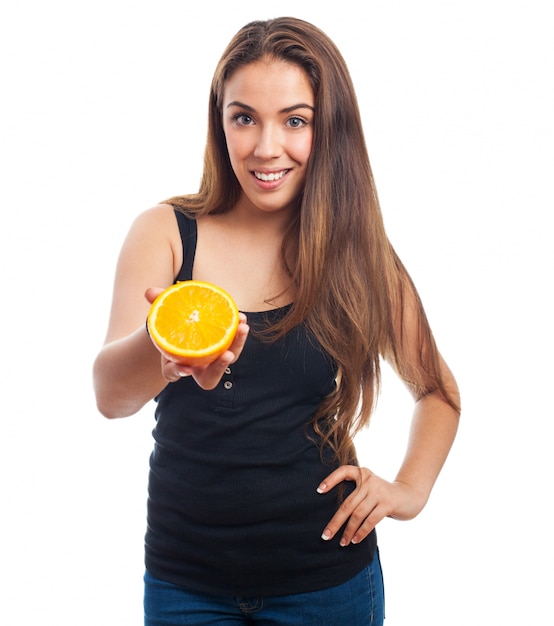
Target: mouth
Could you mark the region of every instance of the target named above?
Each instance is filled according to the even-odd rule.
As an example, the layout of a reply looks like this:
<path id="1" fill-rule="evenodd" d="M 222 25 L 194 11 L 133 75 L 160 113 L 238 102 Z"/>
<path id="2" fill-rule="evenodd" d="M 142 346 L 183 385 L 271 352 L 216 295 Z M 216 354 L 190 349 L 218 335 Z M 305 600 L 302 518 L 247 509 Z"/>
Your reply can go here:
<path id="1" fill-rule="evenodd" d="M 253 174 L 255 177 L 257 179 L 264 182 L 274 182 L 279 180 L 283 178 L 290 170 L 289 169 L 285 169 L 277 172 L 271 172 L 267 173 L 265 172 L 253 171 Z"/>

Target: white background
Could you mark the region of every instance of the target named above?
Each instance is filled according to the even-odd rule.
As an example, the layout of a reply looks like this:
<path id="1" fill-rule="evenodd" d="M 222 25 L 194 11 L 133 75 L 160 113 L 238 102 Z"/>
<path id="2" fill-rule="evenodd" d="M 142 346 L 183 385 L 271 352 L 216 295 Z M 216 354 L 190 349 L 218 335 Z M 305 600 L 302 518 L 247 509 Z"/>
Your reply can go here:
<path id="1" fill-rule="evenodd" d="M 6 0 L 0 10 L 0 124 L 2 396 L 0 554 L 0 623 L 10 626 L 138 626 L 142 620 L 142 544 L 145 522 L 145 494 L 153 415 L 151 404 L 133 418 L 109 422 L 96 413 L 90 371 L 106 329 L 115 260 L 134 215 L 171 195 L 197 190 L 201 170 L 209 83 L 221 51 L 237 29 L 249 20 L 289 14 L 314 22 L 333 38 L 344 54 L 356 84 L 372 162 L 389 234 L 418 286 L 441 349 L 456 375 L 463 393 L 463 417 L 457 441 L 425 511 L 412 522 L 383 521 L 379 530 L 386 581 L 387 626 L 426 626 L 552 624 L 551 426 L 552 416 L 552 261 L 554 58 L 548 1 L 432 0 L 251 3 L 171 0 L 20 1 Z M 394 378 L 386 373 L 382 400 L 371 427 L 358 442 L 363 462 L 391 479 L 401 459 L 412 403 Z"/>

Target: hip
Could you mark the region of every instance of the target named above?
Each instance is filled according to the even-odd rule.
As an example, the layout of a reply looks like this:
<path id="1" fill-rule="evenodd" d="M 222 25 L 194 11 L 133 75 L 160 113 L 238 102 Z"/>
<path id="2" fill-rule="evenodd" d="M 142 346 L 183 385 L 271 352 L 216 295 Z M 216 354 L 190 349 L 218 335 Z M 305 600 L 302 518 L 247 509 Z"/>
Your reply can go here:
<path id="1" fill-rule="evenodd" d="M 272 596 L 251 594 L 235 596 L 196 592 L 155 577 L 147 570 L 144 577 L 145 587 L 144 596 L 145 626 L 158 626 L 162 625 L 183 626 L 190 624 L 200 625 L 273 623 L 285 626 L 341 626 L 347 624 L 351 626 L 382 626 L 384 619 L 384 583 L 379 553 L 376 549 L 373 559 L 367 566 L 344 583 L 309 592 Z"/>

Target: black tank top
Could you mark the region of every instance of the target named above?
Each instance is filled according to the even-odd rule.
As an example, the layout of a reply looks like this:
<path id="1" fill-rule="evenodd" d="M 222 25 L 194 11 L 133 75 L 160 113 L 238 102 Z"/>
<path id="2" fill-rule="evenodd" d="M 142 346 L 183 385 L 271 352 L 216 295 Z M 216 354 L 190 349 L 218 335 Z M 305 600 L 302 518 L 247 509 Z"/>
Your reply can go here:
<path id="1" fill-rule="evenodd" d="M 357 574 L 371 561 L 376 545 L 375 531 L 363 542 L 343 548 L 338 545 L 340 534 L 325 543 L 320 535 L 337 509 L 337 493 L 317 494 L 316 487 L 336 466 L 329 449 L 321 449 L 310 421 L 320 402 L 335 386 L 336 366 L 302 325 L 273 343 L 262 342 L 252 332 L 240 357 L 227 371 L 215 390 L 203 391 L 190 377 L 170 384 L 158 395 L 153 434 L 155 442 L 150 461 L 147 532 L 145 537 L 146 567 L 152 575 L 194 591 L 227 595 L 282 595 L 312 591 L 340 584 Z M 176 211 L 183 242 L 183 266 L 177 280 L 191 279 L 196 243 L 196 222 Z M 286 314 L 286 307 L 263 313 L 248 313 L 248 323 L 254 331 Z M 345 483 L 347 495 L 354 486 Z"/>

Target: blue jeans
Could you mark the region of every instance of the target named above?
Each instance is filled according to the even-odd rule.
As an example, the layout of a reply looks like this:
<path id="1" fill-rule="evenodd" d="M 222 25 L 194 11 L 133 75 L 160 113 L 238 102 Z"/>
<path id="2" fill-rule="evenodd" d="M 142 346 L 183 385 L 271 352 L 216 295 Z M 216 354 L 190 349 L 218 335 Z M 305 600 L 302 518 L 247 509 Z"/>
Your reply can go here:
<path id="1" fill-rule="evenodd" d="M 218 625 L 303 626 L 382 626 L 384 619 L 384 586 L 378 551 L 371 564 L 351 580 L 341 585 L 324 590 L 293 595 L 272 597 L 237 597 L 215 596 L 187 591 L 175 585 L 153 578 L 147 570 L 144 577 L 145 585 L 144 605 L 145 626 L 214 626 Z"/>

